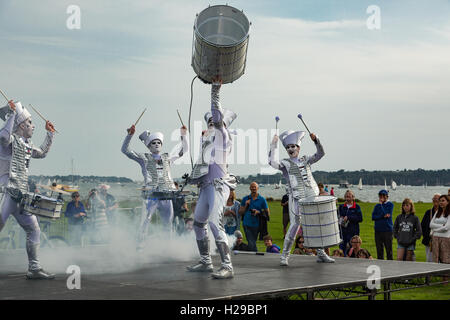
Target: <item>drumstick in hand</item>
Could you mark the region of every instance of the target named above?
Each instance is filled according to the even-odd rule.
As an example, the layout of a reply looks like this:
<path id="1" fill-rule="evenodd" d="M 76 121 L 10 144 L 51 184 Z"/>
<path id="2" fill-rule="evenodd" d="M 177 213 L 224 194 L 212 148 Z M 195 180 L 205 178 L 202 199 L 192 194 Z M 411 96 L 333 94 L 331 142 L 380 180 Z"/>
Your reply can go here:
<path id="1" fill-rule="evenodd" d="M 41 113 L 30 104 L 29 105 L 42 119 L 46 122 L 48 121 Z M 56 130 L 55 128 L 55 132 L 60 133 Z"/>

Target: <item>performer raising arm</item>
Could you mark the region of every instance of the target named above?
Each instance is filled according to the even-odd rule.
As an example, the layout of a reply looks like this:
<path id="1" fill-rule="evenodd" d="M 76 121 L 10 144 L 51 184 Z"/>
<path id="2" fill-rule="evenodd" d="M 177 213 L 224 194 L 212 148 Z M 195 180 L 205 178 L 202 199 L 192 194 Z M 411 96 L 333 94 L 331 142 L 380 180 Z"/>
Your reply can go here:
<path id="1" fill-rule="evenodd" d="M 1 113 L 6 119 L 5 125 L 0 130 L 0 183 L 3 200 L 1 205 L 0 222 L 0 232 L 5 225 L 9 215 L 13 215 L 26 234 L 26 249 L 29 263 L 28 268 L 27 279 L 53 279 L 54 275 L 44 271 L 39 262 L 38 255 L 38 251 L 40 243 L 40 229 L 37 217 L 24 212 L 21 203 L 23 194 L 28 193 L 28 171 L 31 158 L 44 158 L 47 154 L 51 146 L 55 129 L 51 122 L 47 121 L 45 126 L 47 134 L 43 144 L 38 148 L 33 145 L 31 140 L 35 127 L 32 121 L 31 116 L 27 109 L 22 106 L 20 102 L 14 102 L 11 100 L 6 107 L 1 108 Z"/>
<path id="2" fill-rule="evenodd" d="M 152 191 L 177 191 L 171 176 L 171 165 L 184 154 L 188 152 L 189 148 L 188 140 L 186 136 L 188 130 L 183 125 L 180 130 L 181 136 L 181 149 L 174 156 L 167 153 L 161 153 L 164 137 L 161 132 L 156 132 L 151 135 L 149 131 L 145 131 L 138 137 L 146 146 L 150 152 L 142 154 L 129 149 L 129 144 L 131 139 L 135 132 L 135 125 L 133 125 L 127 130 L 128 134 L 123 143 L 121 151 L 129 158 L 139 163 L 144 179 L 145 187 L 150 195 Z M 160 200 L 147 197 L 144 197 L 140 228 L 138 236 L 138 244 L 137 249 L 142 249 L 148 224 L 151 220 L 153 213 L 158 209 L 163 222 L 167 229 L 171 227 L 174 214 L 172 200 Z"/>
<path id="3" fill-rule="evenodd" d="M 311 165 L 321 159 L 324 155 L 324 150 L 318 138 L 312 133 L 309 135 L 316 146 L 317 151 L 314 155 L 299 157 L 301 140 L 305 135 L 305 131 L 294 131 L 290 130 L 282 133 L 280 136 L 281 141 L 289 156 L 289 159 L 284 159 L 279 162 L 275 161 L 275 155 L 279 136 L 275 135 L 270 146 L 269 157 L 269 164 L 274 168 L 282 171 L 283 175 L 287 181 L 289 198 L 289 206 L 290 226 L 284 241 L 283 251 L 281 257 L 280 265 L 287 266 L 289 255 L 301 222 L 301 213 L 299 209 L 299 201 L 305 198 L 319 195 L 319 189 L 312 175 L 311 169 Z M 327 262 L 331 263 L 335 260 L 331 258 L 324 252 L 322 247 L 317 250 L 318 262 Z"/>
<path id="4" fill-rule="evenodd" d="M 204 117 L 209 129 L 202 136 L 201 152 L 198 160 L 193 169 L 190 179 L 190 184 L 199 184 L 199 197 L 194 214 L 194 229 L 200 256 L 200 262 L 186 268 L 191 272 L 213 272 L 213 267 L 210 252 L 207 226 L 208 222 L 215 239 L 222 263 L 220 269 L 211 275 L 216 278 L 230 278 L 234 276 L 229 249 L 223 223 L 224 208 L 231 189 L 236 189 L 236 178 L 228 174 L 227 158 L 231 152 L 232 141 L 229 127 L 236 117 L 235 113 L 221 107 L 219 100 L 219 93 L 222 82 L 214 81 L 211 88 L 211 112 L 207 112 Z"/>

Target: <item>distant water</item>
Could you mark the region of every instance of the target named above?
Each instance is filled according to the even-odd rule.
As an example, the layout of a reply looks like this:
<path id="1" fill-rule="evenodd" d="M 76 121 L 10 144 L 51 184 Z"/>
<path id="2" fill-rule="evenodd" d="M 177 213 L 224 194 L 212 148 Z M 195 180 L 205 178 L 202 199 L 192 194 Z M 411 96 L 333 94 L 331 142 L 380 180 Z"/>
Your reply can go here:
<path id="1" fill-rule="evenodd" d="M 449 187 L 443 186 L 430 186 L 426 187 L 420 186 L 398 186 L 396 190 L 393 190 L 388 187 L 390 201 L 401 202 L 406 198 L 410 198 L 415 202 L 420 201 L 430 203 L 433 196 L 435 193 L 446 194 Z M 142 185 L 135 183 L 120 184 L 112 183 L 109 193 L 115 196 L 117 200 L 121 201 L 126 200 L 140 200 L 140 192 L 138 189 Z M 378 191 L 384 188 L 384 186 L 363 186 L 363 190 L 358 190 L 357 185 L 349 187 L 355 194 L 357 199 L 367 202 L 378 202 Z M 285 192 L 285 187 L 283 186 L 279 189 L 275 189 L 275 185 L 261 185 L 259 192 L 263 197 L 271 197 L 275 199 L 281 199 Z M 98 187 L 98 184 L 79 184 L 82 200 L 86 199 L 88 193 L 90 189 Z M 238 198 L 241 198 L 250 193 L 249 189 L 249 185 L 238 185 L 236 192 Z M 335 196 L 343 199 L 346 189 L 338 188 L 338 185 L 328 185 L 330 190 L 333 186 L 335 191 Z M 189 186 L 184 190 L 191 190 L 196 191 L 196 187 Z M 66 201 L 70 199 L 70 196 L 65 196 Z"/>

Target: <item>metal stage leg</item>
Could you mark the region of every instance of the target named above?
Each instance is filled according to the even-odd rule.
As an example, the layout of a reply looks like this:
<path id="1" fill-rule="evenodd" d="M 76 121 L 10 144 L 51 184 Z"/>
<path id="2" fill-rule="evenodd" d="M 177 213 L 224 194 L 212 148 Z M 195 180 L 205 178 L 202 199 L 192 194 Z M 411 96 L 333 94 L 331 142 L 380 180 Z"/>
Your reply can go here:
<path id="1" fill-rule="evenodd" d="M 370 289 L 370 294 L 368 296 L 368 300 L 375 300 L 377 291 L 377 289 L 372 289 L 371 291 Z"/>
<path id="2" fill-rule="evenodd" d="M 388 281 L 383 284 L 383 288 L 385 292 L 384 293 L 384 300 L 391 300 L 391 283 Z"/>

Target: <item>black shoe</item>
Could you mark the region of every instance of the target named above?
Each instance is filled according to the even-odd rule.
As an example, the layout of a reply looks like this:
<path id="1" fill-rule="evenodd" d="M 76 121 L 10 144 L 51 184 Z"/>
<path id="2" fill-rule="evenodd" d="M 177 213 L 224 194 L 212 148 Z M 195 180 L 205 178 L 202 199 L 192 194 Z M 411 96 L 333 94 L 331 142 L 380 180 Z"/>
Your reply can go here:
<path id="1" fill-rule="evenodd" d="M 40 269 L 38 270 L 28 271 L 27 275 L 26 276 L 27 279 L 32 280 L 38 279 L 43 280 L 41 279 L 47 280 L 54 279 L 55 277 L 55 275 L 47 272 L 42 269 Z"/>

